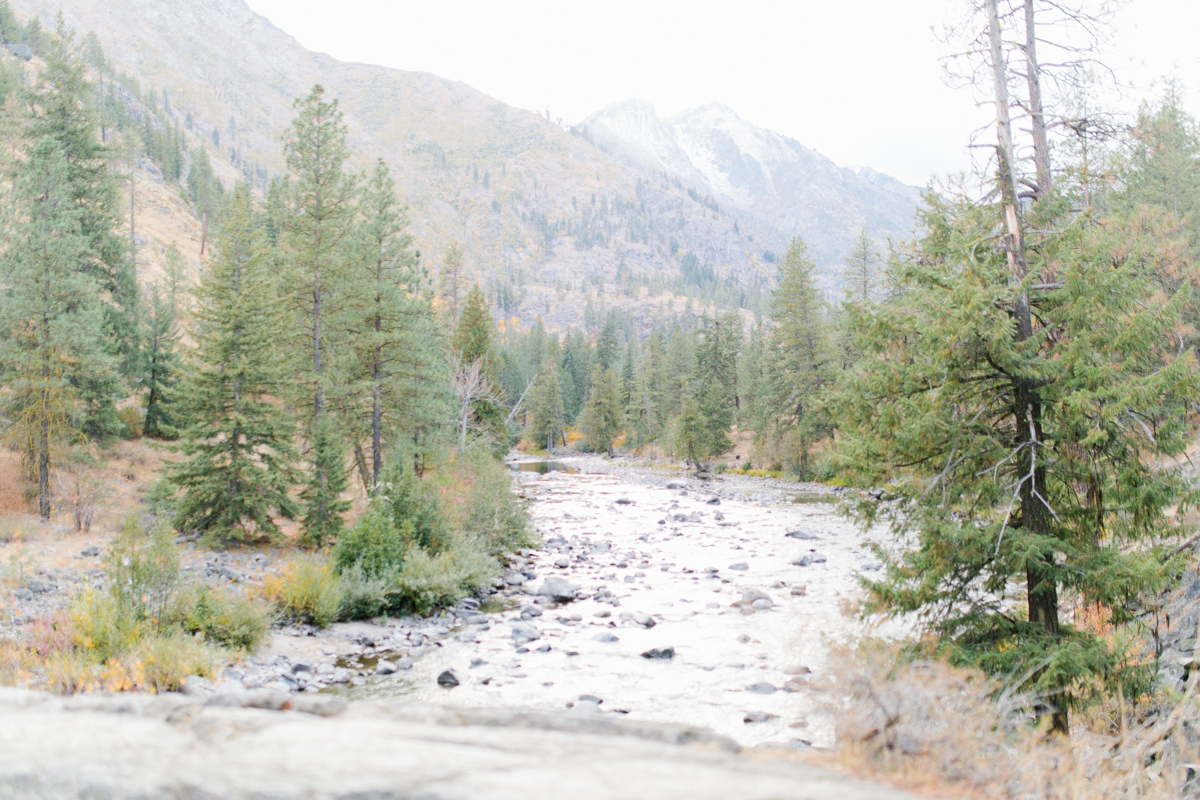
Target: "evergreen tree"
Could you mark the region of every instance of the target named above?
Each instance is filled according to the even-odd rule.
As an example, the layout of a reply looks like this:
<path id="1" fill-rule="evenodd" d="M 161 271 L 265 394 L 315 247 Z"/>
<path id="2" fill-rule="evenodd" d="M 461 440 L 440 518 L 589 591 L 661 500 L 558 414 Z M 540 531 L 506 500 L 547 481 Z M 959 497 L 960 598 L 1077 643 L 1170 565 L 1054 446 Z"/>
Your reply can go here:
<path id="1" fill-rule="evenodd" d="M 442 391 L 448 379 L 442 342 L 432 321 L 432 308 L 407 228 L 407 210 L 399 205 L 388 167 L 381 160 L 362 189 L 360 204 L 364 218 L 358 232 L 351 290 L 353 298 L 349 308 L 353 363 L 349 371 L 349 383 L 356 388 L 349 409 L 351 413 L 350 427 L 356 445 L 368 437 L 371 458 L 368 472 L 365 457 L 360 459 L 364 485 L 377 485 L 383 473 L 383 456 L 386 445 L 402 436 L 417 439 L 447 417 Z"/>
<path id="2" fill-rule="evenodd" d="M 33 142 L 17 172 L 15 202 L 4 220 L 4 238 L 9 245 L 0 252 L 0 362 L 5 387 L 4 412 L 10 421 L 5 433 L 24 455 L 26 472 L 35 481 L 39 516 L 47 521 L 51 513 L 50 475 L 58 447 L 73 434 L 70 423 L 77 410 L 79 374 L 104 374 L 111 361 L 102 344 L 104 325 L 95 276 L 78 268 L 90 258 L 92 241 L 85 228 L 85 212 L 79 204 L 66 149 L 55 137 L 43 136 Z"/>
<path id="3" fill-rule="evenodd" d="M 1054 233 L 1030 237 L 1020 250 L 1028 273 L 1014 277 L 1008 248 L 978 247 L 1009 218 L 1001 204 L 927 197 L 921 228 L 927 232 L 904 271 L 905 307 L 878 306 L 856 324 L 863 357 L 837 401 L 844 413 L 842 451 L 867 485 L 895 486 L 896 502 L 864 505 L 864 520 L 887 517 L 896 531 L 913 531 L 914 548 L 892 562 L 883 579 L 869 585 L 872 609 L 924 619 L 954 658 L 1003 675 L 1022 675 L 1056 706 L 1055 727 L 1066 731 L 1066 707 L 1084 700 L 1102 683 L 1124 682 L 1127 693 L 1144 688 L 1152 670 L 1127 661 L 1113 643 L 1064 622 L 1058 606 L 1062 592 L 1109 610 L 1118 626 L 1136 617 L 1139 597 L 1163 590 L 1178 567 L 1161 544 L 1179 531 L 1180 518 L 1166 512 L 1191 496 L 1179 469 L 1168 465 L 1192 440 L 1184 407 L 1200 386 L 1192 354 L 1180 349 L 1176 326 L 1188 293 L 1164 294 L 1144 266 L 1171 255 L 1171 244 L 1133 220 L 1111 217 L 1098 224 L 1077 217 L 1078 192 L 1062 185 L 1025 212 L 1028 229 Z M 1024 586 L 1025 609 L 1013 608 L 1002 600 L 1014 585 Z"/>
<path id="4" fill-rule="evenodd" d="M 545 442 L 547 451 L 552 450 L 557 442 L 562 440 L 565 446 L 564 429 L 564 411 L 562 393 L 557 366 L 554 358 L 547 358 L 540 371 L 533 392 L 528 437 L 539 446 Z"/>
<path id="5" fill-rule="evenodd" d="M 80 268 L 95 280 L 105 299 L 102 309 L 109 332 L 107 337 L 123 375 L 133 378 L 139 373 L 138 336 L 138 301 L 140 293 L 126 241 L 117 235 L 119 214 L 118 183 L 108 164 L 109 153 L 98 140 L 98 124 L 91 101 L 92 90 L 85 76 L 85 65 L 74 55 L 71 36 L 62 28 L 45 49 L 45 66 L 27 92 L 26 101 L 31 112 L 25 136 L 31 143 L 51 138 L 65 157 L 67 182 L 79 209 L 79 225 L 88 242 L 87 256 L 79 261 Z M 77 387 L 86 403 L 84 430 L 91 436 L 104 439 L 118 428 L 113 401 L 121 394 L 116 373 L 93 371 L 81 377 Z"/>
<path id="6" fill-rule="evenodd" d="M 147 390 L 145 420 L 143 427 L 144 435 L 153 438 L 174 439 L 178 434 L 173 408 L 175 396 L 174 389 L 177 382 L 180 368 L 179 346 L 180 334 L 170 293 L 155 283 L 150 287 L 142 338 L 144 367 L 142 381 Z"/>
<path id="7" fill-rule="evenodd" d="M 848 301 L 867 305 L 875 301 L 878 290 L 878 274 L 881 261 L 873 239 L 865 228 L 860 231 L 859 236 L 851 251 L 844 260 L 844 284 Z"/>
<path id="8" fill-rule="evenodd" d="M 609 312 L 603 327 L 598 335 L 596 343 L 596 361 L 603 370 L 615 369 L 617 365 L 617 358 L 619 343 L 617 332 L 617 323 L 614 315 Z"/>
<path id="9" fill-rule="evenodd" d="M 344 445 L 325 419 L 330 392 L 346 388 L 334 357 L 345 332 L 336 325 L 337 312 L 347 306 L 348 238 L 353 228 L 355 185 L 343 167 L 348 156 L 345 125 L 336 100 L 327 101 L 323 87 L 317 84 L 307 96 L 296 101 L 297 115 L 285 138 L 284 149 L 290 176 L 288 208 L 284 223 L 285 256 L 293 286 L 292 297 L 301 336 L 297 340 L 293 397 L 306 418 L 311 468 L 304 496 L 306 536 L 319 545 L 329 533 L 340 529 L 340 503 L 329 495 L 333 488 L 346 486 Z"/>
<path id="10" fill-rule="evenodd" d="M 298 510 L 288 491 L 297 478 L 294 469 L 293 424 L 274 399 L 282 395 L 290 377 L 279 356 L 276 340 L 282 317 L 275 296 L 263 235 L 255 229 L 249 189 L 243 185 L 235 190 L 212 263 L 197 288 L 196 347 L 182 379 L 178 402 L 180 418 L 187 423 L 178 446 L 186 460 L 171 468 L 171 482 L 183 491 L 175 520 L 179 530 L 198 530 L 215 540 L 251 541 L 279 534 L 273 516 L 292 519 Z"/>
<path id="11" fill-rule="evenodd" d="M 309 450 L 308 455 L 309 477 L 300 495 L 305 512 L 302 521 L 304 543 L 311 547 L 319 547 L 336 540 L 344 526 L 343 514 L 350 509 L 351 503 L 341 497 L 348 487 L 344 446 L 331 415 L 323 413 L 311 423 L 308 433 Z"/>
<path id="12" fill-rule="evenodd" d="M 793 468 L 803 478 L 810 477 L 809 453 L 812 443 L 830 434 L 830 426 L 819 410 L 820 397 L 832 380 L 833 370 L 821 299 L 815 284 L 816 266 L 802 240 L 796 236 L 779 264 L 779 287 L 773 298 L 772 317 L 777 326 L 771 341 L 768 370 L 771 374 L 770 405 L 774 412 L 769 431 L 765 425 L 758 433 L 760 439 L 772 434 L 778 442 L 787 433 L 795 451 Z"/>
<path id="13" fill-rule="evenodd" d="M 593 368 L 590 390 L 582 421 L 585 434 L 589 445 L 593 450 L 606 452 L 611 458 L 614 454 L 614 441 L 619 435 L 624 427 L 624 418 L 617 376 L 611 369 L 602 369 L 598 362 Z"/>

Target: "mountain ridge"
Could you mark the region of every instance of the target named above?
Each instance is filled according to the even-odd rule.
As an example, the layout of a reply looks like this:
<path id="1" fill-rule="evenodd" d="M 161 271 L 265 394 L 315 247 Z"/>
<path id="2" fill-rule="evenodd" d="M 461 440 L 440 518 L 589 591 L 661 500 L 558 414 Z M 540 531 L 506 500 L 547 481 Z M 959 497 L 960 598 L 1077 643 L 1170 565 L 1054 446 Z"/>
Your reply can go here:
<path id="1" fill-rule="evenodd" d="M 426 265 L 436 274 L 442 254 L 452 241 L 462 245 L 469 272 L 487 289 L 499 314 L 527 324 L 540 315 L 551 329 L 579 326 L 586 302 L 630 306 L 645 319 L 683 306 L 684 295 L 727 305 L 748 302 L 774 271 L 764 256 L 783 247 L 787 235 L 753 215 L 712 202 L 670 175 L 648 175 L 530 111 L 511 107 L 465 84 L 431 74 L 342 61 L 313 51 L 238 0 L 11 0 L 17 11 L 52 26 L 58 11 L 80 35 L 93 30 L 114 63 L 166 98 L 195 141 L 204 141 L 225 176 L 243 174 L 258 184 L 283 170 L 280 138 L 293 118 L 292 102 L 319 82 L 341 103 L 359 171 L 383 157 L 393 170 Z M 682 267 L 689 256 L 704 267 L 703 278 L 689 279 Z"/>

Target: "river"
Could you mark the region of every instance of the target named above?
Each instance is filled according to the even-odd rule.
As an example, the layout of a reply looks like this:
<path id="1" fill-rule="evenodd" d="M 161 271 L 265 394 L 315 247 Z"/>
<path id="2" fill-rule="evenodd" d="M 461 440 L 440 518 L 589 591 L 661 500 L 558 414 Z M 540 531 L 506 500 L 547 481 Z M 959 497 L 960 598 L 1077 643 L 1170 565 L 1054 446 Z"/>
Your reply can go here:
<path id="1" fill-rule="evenodd" d="M 851 643 L 862 627 L 845 609 L 858 595 L 858 577 L 879 567 L 866 545 L 869 535 L 837 513 L 837 495 L 791 490 L 776 482 L 683 478 L 647 468 L 627 468 L 584 456 L 548 466 L 530 461 L 519 466 L 515 481 L 528 499 L 543 546 L 515 559 L 508 588 L 474 615 L 470 613 L 407 671 L 375 679 L 352 693 L 359 698 L 401 697 L 450 705 L 574 708 L 581 713 L 619 713 L 642 719 L 706 726 L 747 746 L 765 743 L 832 745 L 834 730 L 817 688 L 834 668 L 830 649 Z M 549 577 L 561 577 L 580 590 L 577 601 L 562 604 L 534 594 Z M 451 689 L 437 685 L 437 675 L 452 669 L 461 683 Z M 673 658 L 646 658 L 644 652 L 672 650 Z M 758 609 L 741 607 L 758 597 Z"/>

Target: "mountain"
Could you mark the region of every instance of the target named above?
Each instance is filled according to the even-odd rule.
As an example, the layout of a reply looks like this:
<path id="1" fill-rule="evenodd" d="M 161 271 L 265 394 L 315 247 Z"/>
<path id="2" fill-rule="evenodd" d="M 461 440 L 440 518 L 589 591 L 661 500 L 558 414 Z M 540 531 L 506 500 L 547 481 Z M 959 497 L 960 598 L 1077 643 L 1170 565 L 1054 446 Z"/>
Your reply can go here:
<path id="1" fill-rule="evenodd" d="M 840 262 L 863 227 L 878 239 L 906 237 L 911 233 L 920 190 L 869 168 L 857 171 L 837 166 L 832 160 L 788 137 L 746 122 L 727 106 L 716 103 L 683 112 L 673 118 L 661 119 L 649 103 L 632 99 L 597 112 L 575 128 L 576 134 L 649 175 L 666 174 L 734 213 L 743 224 L 761 230 L 760 238 L 777 242 L 801 234 L 821 265 Z"/>
<path id="2" fill-rule="evenodd" d="M 566 131 L 535 113 L 510 107 L 466 85 L 429 74 L 340 61 L 309 50 L 238 0 L 9 0 L 18 13 L 37 16 L 51 29 L 59 12 L 79 37 L 93 31 L 110 60 L 187 131 L 189 147 L 204 144 L 226 184 L 242 176 L 260 188 L 284 170 L 280 138 L 294 116 L 292 102 L 318 82 L 342 105 L 358 170 L 367 170 L 378 157 L 388 161 L 407 204 L 423 262 L 436 275 L 441 254 L 456 240 L 464 252 L 467 269 L 487 290 L 499 315 L 524 325 L 541 315 L 552 330 L 580 325 L 586 304 L 629 306 L 644 321 L 684 306 L 685 294 L 727 304 L 745 301 L 773 271 L 763 252 L 782 248 L 787 228 L 740 206 L 717 203 L 672 173 L 653 174 Z M 180 247 L 195 245 L 195 221 L 176 223 L 192 231 Z M 847 225 L 857 224 L 855 213 L 846 212 Z"/>

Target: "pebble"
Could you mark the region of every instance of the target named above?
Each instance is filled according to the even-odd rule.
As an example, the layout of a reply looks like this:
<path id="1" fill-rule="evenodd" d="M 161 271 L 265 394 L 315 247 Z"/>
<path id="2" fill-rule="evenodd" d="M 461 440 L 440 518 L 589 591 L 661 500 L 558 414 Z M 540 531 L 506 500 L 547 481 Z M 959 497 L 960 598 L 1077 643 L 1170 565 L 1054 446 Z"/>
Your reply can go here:
<path id="1" fill-rule="evenodd" d="M 773 694 L 778 690 L 777 687 L 770 683 L 766 682 L 758 682 L 747 687 L 747 691 L 754 693 L 765 694 Z"/>
<path id="2" fill-rule="evenodd" d="M 439 685 L 446 688 L 453 688 L 460 685 L 460 681 L 454 670 L 448 669 L 439 674 L 436 680 Z"/>
<path id="3" fill-rule="evenodd" d="M 758 711 L 753 711 L 745 714 L 743 722 L 747 724 L 767 722 L 773 720 L 778 719 L 778 715 L 766 712 Z"/>
<path id="4" fill-rule="evenodd" d="M 603 631 L 596 634 L 592 637 L 594 641 L 605 643 L 614 643 L 620 641 L 616 635 L 606 631 Z"/>
<path id="5" fill-rule="evenodd" d="M 737 571 L 747 571 L 749 568 L 747 562 L 739 562 L 734 564 L 730 565 L 729 569 Z"/>

